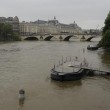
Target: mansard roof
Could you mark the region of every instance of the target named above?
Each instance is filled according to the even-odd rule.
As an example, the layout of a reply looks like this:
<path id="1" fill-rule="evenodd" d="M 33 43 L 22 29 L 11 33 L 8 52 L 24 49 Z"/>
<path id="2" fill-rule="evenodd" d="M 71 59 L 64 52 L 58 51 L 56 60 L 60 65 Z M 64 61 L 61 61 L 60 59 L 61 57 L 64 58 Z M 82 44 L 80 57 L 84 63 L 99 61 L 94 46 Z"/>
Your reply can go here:
<path id="1" fill-rule="evenodd" d="M 47 21 L 41 20 L 38 19 L 38 20 L 33 23 L 42 24 L 47 23 Z"/>
<path id="2" fill-rule="evenodd" d="M 15 21 L 19 21 L 18 17 L 16 16 L 12 19 Z"/>

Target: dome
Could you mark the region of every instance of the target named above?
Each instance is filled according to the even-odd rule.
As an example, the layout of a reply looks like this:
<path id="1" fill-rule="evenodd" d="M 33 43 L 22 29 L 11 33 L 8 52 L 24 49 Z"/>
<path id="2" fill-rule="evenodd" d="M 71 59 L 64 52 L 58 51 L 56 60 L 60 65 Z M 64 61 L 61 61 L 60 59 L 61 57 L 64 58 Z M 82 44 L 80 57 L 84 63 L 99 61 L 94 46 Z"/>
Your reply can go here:
<path id="1" fill-rule="evenodd" d="M 18 21 L 19 23 L 19 20 L 17 16 L 15 16 L 14 19 L 14 21 Z"/>

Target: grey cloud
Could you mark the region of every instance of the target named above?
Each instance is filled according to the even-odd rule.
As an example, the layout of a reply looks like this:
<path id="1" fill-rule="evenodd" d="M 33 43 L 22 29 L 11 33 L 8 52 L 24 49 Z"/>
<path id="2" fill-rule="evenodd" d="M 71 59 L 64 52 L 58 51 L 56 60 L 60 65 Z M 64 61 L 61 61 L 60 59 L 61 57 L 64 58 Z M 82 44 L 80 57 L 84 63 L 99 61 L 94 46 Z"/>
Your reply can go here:
<path id="1" fill-rule="evenodd" d="M 83 28 L 95 28 L 97 23 L 98 24 L 100 25 L 100 29 L 104 24 L 104 21 L 106 17 L 108 12 L 109 12 L 110 8 L 109 9 L 110 0 L 1 0 L 0 3 L 0 16 L 4 16 L 6 17 L 11 16 L 15 16 L 17 15 L 20 19 L 20 21 L 24 20 L 31 21 L 39 19 L 43 19 L 46 20 L 51 19 L 55 16 L 57 17 L 60 22 L 66 23 L 70 23 L 74 21 L 75 20 L 78 24 L 80 26 Z"/>

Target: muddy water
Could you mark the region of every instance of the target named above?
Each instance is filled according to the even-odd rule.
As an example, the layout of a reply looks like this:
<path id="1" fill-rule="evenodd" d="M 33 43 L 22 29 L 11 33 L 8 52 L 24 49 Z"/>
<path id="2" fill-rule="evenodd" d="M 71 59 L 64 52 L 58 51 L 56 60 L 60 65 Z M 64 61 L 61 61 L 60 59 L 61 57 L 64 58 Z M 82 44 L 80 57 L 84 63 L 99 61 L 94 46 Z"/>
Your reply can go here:
<path id="1" fill-rule="evenodd" d="M 0 110 L 109 110 L 110 108 L 110 77 L 86 77 L 83 79 L 79 81 L 64 82 L 60 82 L 52 81 L 50 78 L 50 70 L 53 66 L 55 64 L 63 57 L 70 57 L 74 58 L 76 56 L 83 58 L 85 57 L 88 61 L 90 65 L 96 68 L 100 68 L 102 69 L 109 70 L 110 72 L 110 53 L 108 52 L 104 52 L 103 50 L 93 51 L 89 51 L 86 49 L 88 44 L 95 44 L 98 42 L 81 42 L 77 41 L 65 42 L 53 41 L 49 42 L 43 41 L 32 41 L 34 42 L 27 41 L 23 41 L 25 42 L 7 43 L 1 43 L 0 46 Z M 19 89 L 23 89 L 22 88 L 25 90 L 26 94 L 26 98 L 24 104 L 25 105 L 19 106 L 18 95 L 18 93 Z M 83 54 L 83 48 L 85 48 L 85 52 Z"/>

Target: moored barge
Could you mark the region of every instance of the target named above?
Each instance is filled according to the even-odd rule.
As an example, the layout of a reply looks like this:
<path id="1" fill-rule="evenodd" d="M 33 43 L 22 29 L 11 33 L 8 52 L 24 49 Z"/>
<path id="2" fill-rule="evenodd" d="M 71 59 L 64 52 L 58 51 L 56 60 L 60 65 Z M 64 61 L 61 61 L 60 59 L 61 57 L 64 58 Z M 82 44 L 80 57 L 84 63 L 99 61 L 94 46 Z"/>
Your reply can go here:
<path id="1" fill-rule="evenodd" d="M 72 61 L 67 61 L 63 62 L 62 60 L 62 63 L 56 66 L 54 64 L 54 68 L 51 69 L 51 78 L 52 80 L 61 81 L 73 81 L 82 79 L 84 76 L 99 76 L 99 75 L 101 76 L 110 75 L 110 71 L 107 71 L 96 69 L 89 67 L 87 61 L 86 62 L 85 58 L 83 62 L 76 61 L 78 60 Z"/>
<path id="2" fill-rule="evenodd" d="M 51 69 L 51 79 L 59 81 L 72 81 L 81 79 L 85 74 L 86 72 L 86 70 L 82 68 L 80 68 L 83 64 L 80 62 L 76 60 L 74 61 L 69 62 L 71 61 L 68 62 L 68 61 L 61 64 L 58 64 L 60 65 L 56 67 L 54 64 L 54 68 Z"/>

